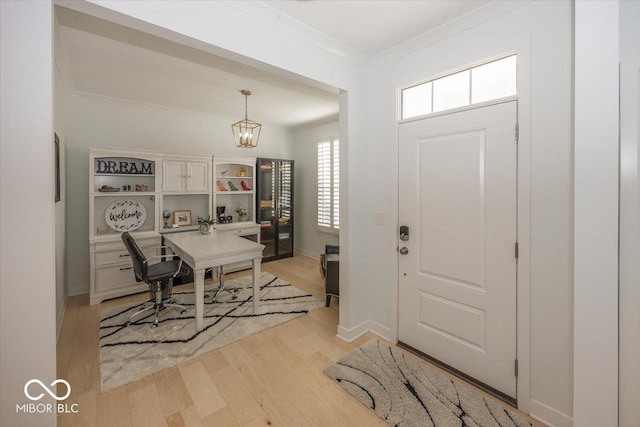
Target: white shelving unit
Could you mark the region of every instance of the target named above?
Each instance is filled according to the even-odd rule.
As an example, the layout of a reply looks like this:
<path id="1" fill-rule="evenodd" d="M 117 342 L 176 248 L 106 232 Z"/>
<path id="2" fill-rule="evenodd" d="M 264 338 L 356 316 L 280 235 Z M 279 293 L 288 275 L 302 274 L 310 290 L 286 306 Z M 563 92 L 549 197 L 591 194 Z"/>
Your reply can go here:
<path id="1" fill-rule="evenodd" d="M 256 222 L 256 209 L 255 200 L 256 176 L 255 172 L 256 158 L 238 157 L 220 157 L 214 156 L 213 161 L 214 174 L 213 179 L 213 211 L 215 215 L 218 207 L 225 207 L 224 216 L 231 216 L 231 222 L 225 223 L 218 222 L 213 226 L 217 231 L 231 233 L 259 242 L 260 236 L 260 226 Z M 225 273 L 251 267 L 249 263 L 238 263 L 225 267 Z M 239 206 L 246 208 L 248 215 L 242 222 L 235 209 Z"/>
<path id="2" fill-rule="evenodd" d="M 217 207 L 225 207 L 225 216 L 231 216 L 231 222 L 227 223 L 219 223 L 215 226 L 219 229 L 230 228 L 236 228 L 235 224 L 244 222 L 255 223 L 255 166 L 256 158 L 248 158 L 240 157 L 236 158 L 220 157 L 214 156 L 213 201 L 214 213 Z M 246 208 L 248 215 L 244 221 L 240 221 L 236 208 L 240 206 Z"/>
<path id="3" fill-rule="evenodd" d="M 225 206 L 225 214 L 231 217 L 229 223 L 219 223 L 214 226 L 217 232 L 227 232 L 259 242 L 260 227 L 256 222 L 255 190 L 256 186 L 255 168 L 256 158 L 222 158 L 207 156 L 172 154 L 138 150 L 100 149 L 91 149 L 89 164 L 89 188 L 90 304 L 97 304 L 107 299 L 147 291 L 147 284 L 135 282 L 130 256 L 121 240 L 122 231 L 130 231 L 143 251 L 148 256 L 160 255 L 162 234 L 198 229 L 198 218 L 216 217 L 215 206 Z M 191 211 L 191 225 L 173 228 L 173 214 L 177 211 Z M 239 206 L 246 208 L 249 215 L 241 222 L 235 208 Z M 233 271 L 249 267 L 243 264 L 225 266 L 225 271 Z M 164 211 L 168 211 L 171 215 L 165 226 Z M 219 180 L 221 187 L 216 187 Z"/>
<path id="4" fill-rule="evenodd" d="M 148 286 L 136 282 L 134 276 L 129 255 L 120 237 L 123 230 L 113 229 L 125 221 L 128 214 L 133 222 L 138 221 L 132 234 L 143 251 L 148 250 L 147 255 L 153 256 L 158 254 L 157 250 L 151 248 L 160 246 L 160 237 L 158 232 L 160 224 L 160 181 L 157 158 L 147 152 L 103 149 L 92 149 L 90 153 L 89 170 L 89 204 L 90 284 L 90 304 L 97 304 L 109 298 L 145 291 Z"/>

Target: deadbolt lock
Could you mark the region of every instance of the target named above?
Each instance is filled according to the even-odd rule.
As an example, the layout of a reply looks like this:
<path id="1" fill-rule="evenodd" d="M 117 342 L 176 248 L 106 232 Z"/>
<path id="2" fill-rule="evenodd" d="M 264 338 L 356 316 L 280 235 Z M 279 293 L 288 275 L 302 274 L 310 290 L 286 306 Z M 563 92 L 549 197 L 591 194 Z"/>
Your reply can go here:
<path id="1" fill-rule="evenodd" d="M 409 239 L 409 227 L 407 226 L 401 226 L 400 229 L 400 240 L 404 241 L 408 241 Z"/>

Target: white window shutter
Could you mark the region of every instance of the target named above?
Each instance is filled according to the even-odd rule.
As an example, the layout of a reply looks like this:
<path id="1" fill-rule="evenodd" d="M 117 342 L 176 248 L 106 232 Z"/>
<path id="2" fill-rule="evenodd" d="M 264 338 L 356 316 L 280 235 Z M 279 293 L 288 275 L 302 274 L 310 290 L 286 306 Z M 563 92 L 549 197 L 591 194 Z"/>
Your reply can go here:
<path id="1" fill-rule="evenodd" d="M 318 142 L 318 165 L 317 188 L 317 225 L 321 228 L 330 230 L 339 228 L 339 145 L 337 139 Z"/>

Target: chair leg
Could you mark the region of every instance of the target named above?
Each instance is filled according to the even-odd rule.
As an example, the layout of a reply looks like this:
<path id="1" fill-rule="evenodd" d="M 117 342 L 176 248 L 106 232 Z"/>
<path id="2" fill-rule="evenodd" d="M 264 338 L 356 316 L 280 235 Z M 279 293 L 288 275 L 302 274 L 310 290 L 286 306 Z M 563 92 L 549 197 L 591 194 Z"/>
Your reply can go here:
<path id="1" fill-rule="evenodd" d="M 183 306 L 179 304 L 175 303 L 163 303 L 163 307 L 170 308 L 175 308 L 180 309 L 180 314 L 185 314 L 186 312 L 186 308 Z"/>
<path id="2" fill-rule="evenodd" d="M 173 283 L 172 285 L 173 280 L 169 280 L 162 289 L 162 299 L 163 303 L 173 303 L 177 302 L 172 298 L 172 289 Z"/>
<path id="3" fill-rule="evenodd" d="M 143 306 L 143 307 L 129 316 L 126 322 L 127 328 L 131 323 L 133 318 L 145 312 L 156 309 L 156 294 L 155 290 L 157 285 L 149 285 L 149 300 Z M 149 303 L 151 305 L 145 305 Z"/>
<path id="4" fill-rule="evenodd" d="M 329 307 L 330 305 L 331 299 L 331 295 L 326 295 L 326 305 L 324 306 Z"/>
<path id="5" fill-rule="evenodd" d="M 151 326 L 151 328 L 154 328 L 158 326 L 159 320 L 159 313 L 162 308 L 163 308 L 162 297 L 162 289 L 161 284 L 157 284 L 156 286 L 155 297 L 155 305 L 154 303 L 155 311 L 155 315 L 154 322 Z"/>
<path id="6" fill-rule="evenodd" d="M 186 313 L 186 308 L 183 306 L 178 304 L 171 298 L 172 294 L 172 281 L 170 278 L 165 284 L 164 288 L 160 282 L 158 285 L 158 289 L 156 293 L 156 311 L 154 323 L 150 326 L 153 328 L 158 326 L 159 320 L 159 312 L 166 308 L 175 308 L 180 309 L 180 314 Z"/>
<path id="7" fill-rule="evenodd" d="M 233 300 L 237 299 L 237 295 L 236 295 L 238 291 L 237 289 L 230 289 L 225 287 L 224 284 L 224 275 L 223 266 L 219 266 L 219 285 L 217 289 L 216 288 L 215 293 L 213 296 L 212 301 L 216 301 L 216 299 L 220 293 L 224 292 L 228 292 Z"/>
<path id="8" fill-rule="evenodd" d="M 126 326 L 128 326 L 131 324 L 132 318 L 133 318 L 140 314 L 150 310 L 154 310 L 155 308 L 155 304 L 152 305 L 144 307 L 141 309 L 130 315 L 128 319 L 127 318 Z"/>
<path id="9" fill-rule="evenodd" d="M 158 327 L 160 311 L 166 308 L 175 308 L 180 309 L 180 314 L 186 313 L 186 308 L 183 306 L 176 303 L 171 297 L 172 281 L 168 281 L 163 288 L 162 283 L 158 282 L 150 286 L 149 292 L 152 297 L 151 301 L 152 305 L 144 307 L 131 315 L 129 317 L 126 323 L 126 327 L 131 324 L 131 319 L 140 314 L 147 311 L 154 310 L 155 314 L 154 321 L 150 328 Z"/>

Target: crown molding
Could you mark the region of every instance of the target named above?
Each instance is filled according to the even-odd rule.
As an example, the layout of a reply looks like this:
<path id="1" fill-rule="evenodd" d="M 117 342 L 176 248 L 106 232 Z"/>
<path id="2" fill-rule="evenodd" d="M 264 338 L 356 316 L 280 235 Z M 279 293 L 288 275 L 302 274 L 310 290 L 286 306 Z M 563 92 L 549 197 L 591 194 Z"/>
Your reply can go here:
<path id="1" fill-rule="evenodd" d="M 428 46 L 436 43 L 503 15 L 533 2 L 535 0 L 514 0 L 512 1 L 494 1 L 445 23 L 429 31 L 378 54 L 374 55 L 369 58 L 368 68 L 373 69 L 377 68 Z"/>
<path id="2" fill-rule="evenodd" d="M 243 1 L 223 0 L 219 2 L 224 4 L 263 22 L 273 26 L 298 38 L 319 47 L 363 68 L 368 68 L 369 62 L 369 58 L 365 55 L 333 39 L 313 28 L 284 14 L 268 5 L 260 1 Z"/>

